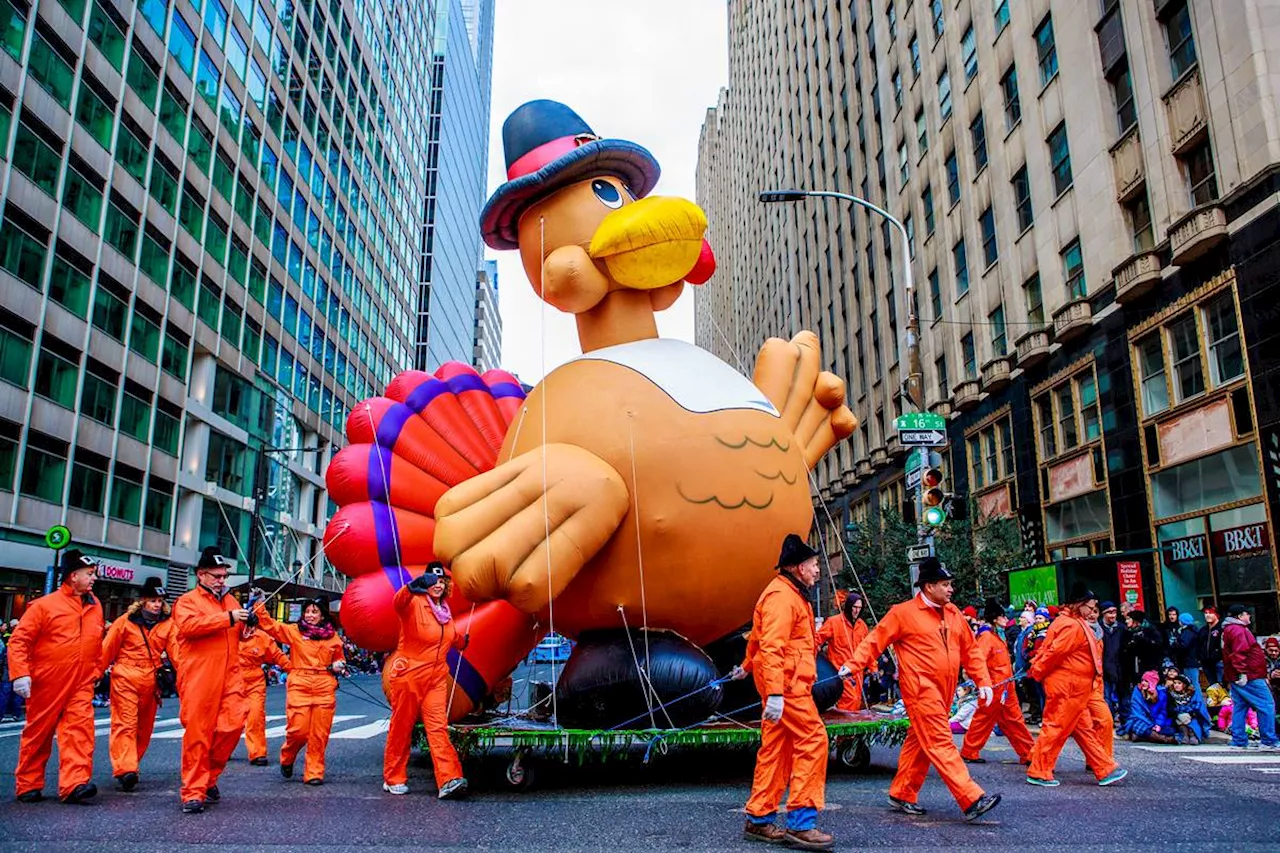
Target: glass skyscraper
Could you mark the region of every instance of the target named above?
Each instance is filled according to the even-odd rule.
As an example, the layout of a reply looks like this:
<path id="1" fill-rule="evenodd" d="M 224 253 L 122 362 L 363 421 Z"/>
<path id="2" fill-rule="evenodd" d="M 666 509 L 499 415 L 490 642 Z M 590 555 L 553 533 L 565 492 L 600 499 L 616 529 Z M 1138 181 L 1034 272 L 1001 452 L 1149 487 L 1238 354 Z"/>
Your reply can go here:
<path id="1" fill-rule="evenodd" d="M 445 361 L 473 362 L 477 276 L 482 266 L 483 248 L 478 227 L 480 211 L 486 199 L 494 0 L 444 0 L 438 9 L 432 68 L 432 97 L 427 180 L 426 241 L 420 289 L 416 367 L 432 371 Z"/>
<path id="2" fill-rule="evenodd" d="M 102 594 L 111 616 L 147 577 L 160 576 L 181 590 L 201 547 L 217 544 L 242 574 L 247 561 L 259 448 L 309 448 L 268 452 L 260 485 L 259 572 L 313 588 L 338 589 L 318 547 L 329 506 L 322 471 L 357 403 L 411 363 L 424 219 L 431 67 L 422 61 L 434 45 L 434 3 L 394 0 L 59 0 L 32 7 L 22 0 L 0 1 L 0 444 L 0 616 L 16 615 L 41 589 L 53 554 L 42 542 L 50 525 L 66 524 L 78 546 L 104 560 Z"/>

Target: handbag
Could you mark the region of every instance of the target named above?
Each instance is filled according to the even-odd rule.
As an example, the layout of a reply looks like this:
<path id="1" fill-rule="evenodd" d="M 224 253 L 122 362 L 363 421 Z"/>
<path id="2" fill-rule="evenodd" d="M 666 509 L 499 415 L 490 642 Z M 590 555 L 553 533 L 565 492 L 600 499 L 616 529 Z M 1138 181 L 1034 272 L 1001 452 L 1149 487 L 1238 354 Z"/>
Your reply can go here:
<path id="1" fill-rule="evenodd" d="M 149 644 L 149 633 L 145 628 L 142 632 L 144 643 L 155 670 L 157 698 L 162 699 L 168 696 L 176 695 L 177 689 L 176 671 L 171 662 L 167 661 L 157 664 L 155 656 Z"/>

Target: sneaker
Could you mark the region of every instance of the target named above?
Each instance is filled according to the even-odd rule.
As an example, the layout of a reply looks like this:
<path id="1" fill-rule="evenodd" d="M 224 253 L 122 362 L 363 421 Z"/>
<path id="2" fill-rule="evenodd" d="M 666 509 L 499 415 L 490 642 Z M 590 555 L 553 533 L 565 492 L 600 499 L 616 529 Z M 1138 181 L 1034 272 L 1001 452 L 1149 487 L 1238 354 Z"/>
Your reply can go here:
<path id="1" fill-rule="evenodd" d="M 219 803 L 221 799 L 220 795 L 220 791 L 217 785 L 212 785 L 207 788 L 205 800 L 205 803 L 210 804 L 214 804 Z"/>
<path id="2" fill-rule="evenodd" d="M 1117 768 L 1098 781 L 1098 786 L 1108 786 L 1118 782 L 1125 778 L 1129 772 L 1125 769 L 1121 768 Z"/>
<path id="3" fill-rule="evenodd" d="M 253 766 L 267 766 L 269 762 L 265 755 L 260 757 L 252 758 L 249 763 Z"/>
<path id="4" fill-rule="evenodd" d="M 746 840 L 762 841 L 766 843 L 778 844 L 786 841 L 787 832 L 775 823 L 757 823 L 747 820 L 744 825 L 743 836 Z"/>
<path id="5" fill-rule="evenodd" d="M 834 839 L 832 835 L 814 828 L 805 830 L 795 830 L 787 829 L 784 833 L 784 840 L 788 846 L 800 849 L 823 851 L 828 851 L 834 849 Z"/>
<path id="6" fill-rule="evenodd" d="M 280 773 L 285 779 L 292 778 L 294 771 L 294 766 L 292 763 L 288 764 L 280 763 Z"/>
<path id="7" fill-rule="evenodd" d="M 983 764 L 988 763 L 986 759 L 981 757 L 971 758 L 962 756 L 963 761 L 968 764 Z"/>
<path id="8" fill-rule="evenodd" d="M 403 795 L 408 794 L 409 790 L 407 784 L 400 783 L 398 784 L 383 783 L 383 790 L 388 793 L 395 795 Z"/>
<path id="9" fill-rule="evenodd" d="M 1261 744 L 1259 748 L 1264 751 L 1276 752 L 1280 750 L 1280 743 L 1274 743 L 1272 744 Z"/>
<path id="10" fill-rule="evenodd" d="M 438 799 L 460 799 L 466 796 L 468 785 L 466 778 L 458 777 L 447 782 L 440 789 L 438 795 Z"/>
<path id="11" fill-rule="evenodd" d="M 62 798 L 62 803 L 75 805 L 84 804 L 93 799 L 97 795 L 98 790 L 95 784 L 90 782 L 76 786 L 69 794 Z"/>
<path id="12" fill-rule="evenodd" d="M 1057 787 L 1061 784 L 1057 779 L 1042 779 L 1035 777 L 1027 776 L 1025 781 L 1029 784 L 1042 787 Z"/>
<path id="13" fill-rule="evenodd" d="M 137 772 L 127 772 L 117 777 L 117 779 L 123 792 L 132 792 L 138 784 L 139 780 L 139 776 Z"/>
<path id="14" fill-rule="evenodd" d="M 40 802 L 44 800 L 43 792 L 39 790 L 30 790 L 17 795 L 15 799 L 18 803 L 29 804 Z"/>
<path id="15" fill-rule="evenodd" d="M 198 814 L 203 812 L 205 807 L 203 801 L 197 800 L 191 800 L 183 803 L 181 809 L 183 814 Z"/>
<path id="16" fill-rule="evenodd" d="M 1001 799 L 1001 794 L 985 794 L 968 808 L 964 810 L 963 817 L 966 822 L 971 822 L 992 809 L 1000 803 Z"/>
<path id="17" fill-rule="evenodd" d="M 921 807 L 916 803 L 902 800 L 889 796 L 888 801 L 891 810 L 907 814 L 913 816 L 923 816 L 927 813 L 925 809 Z"/>
<path id="18" fill-rule="evenodd" d="M 312 778 L 304 781 L 304 784 L 311 786 L 320 786 L 324 784 L 324 780 L 321 778 Z"/>

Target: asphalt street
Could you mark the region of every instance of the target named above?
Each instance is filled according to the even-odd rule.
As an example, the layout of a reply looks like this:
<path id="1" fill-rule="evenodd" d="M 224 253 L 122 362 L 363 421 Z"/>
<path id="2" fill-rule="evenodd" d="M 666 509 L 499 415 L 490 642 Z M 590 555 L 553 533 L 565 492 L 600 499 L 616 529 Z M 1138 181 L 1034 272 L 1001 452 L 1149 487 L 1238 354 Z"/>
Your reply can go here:
<path id="1" fill-rule="evenodd" d="M 240 747 L 222 779 L 223 802 L 200 816 L 180 815 L 177 788 L 181 738 L 174 700 L 165 703 L 152 747 L 142 764 L 142 784 L 132 795 L 117 791 L 110 777 L 105 709 L 98 709 L 95 778 L 102 792 L 95 806 L 65 806 L 53 800 L 31 806 L 13 803 L 13 775 L 21 725 L 0 724 L 0 852 L 49 853 L 99 851 L 309 851 L 500 850 L 507 851 L 754 850 L 762 845 L 741 840 L 742 806 L 749 789 L 752 755 L 708 752 L 659 756 L 649 765 L 612 763 L 582 769 L 551 760 L 535 764 L 535 787 L 517 792 L 504 779 L 504 760 L 469 768 L 474 794 L 467 802 L 438 802 L 428 764 L 416 759 L 410 768 L 411 795 L 395 797 L 382 792 L 380 770 L 387 711 L 357 690 L 381 697 L 377 677 L 365 676 L 344 683 L 329 751 L 327 784 L 316 789 L 281 777 L 276 766 L 251 767 Z M 920 819 L 887 812 L 883 803 L 898 751 L 876 747 L 871 770 L 854 776 L 831 771 L 821 826 L 835 834 L 843 851 L 873 847 L 909 851 L 1024 849 L 1044 851 L 1268 851 L 1280 850 L 1280 755 L 1230 753 L 1223 744 L 1175 750 L 1118 743 L 1119 760 L 1131 776 L 1112 788 L 1097 788 L 1071 744 L 1059 766 L 1060 788 L 1043 790 L 1025 784 L 1021 767 L 999 764 L 1012 753 L 998 737 L 986 754 L 992 762 L 972 769 L 986 790 L 1003 793 L 1005 801 L 979 824 L 965 824 L 942 783 L 931 775 L 920 801 L 931 813 Z M 274 754 L 283 734 L 283 688 L 274 687 L 268 697 L 269 736 Z M 45 792 L 57 790 L 53 762 Z"/>

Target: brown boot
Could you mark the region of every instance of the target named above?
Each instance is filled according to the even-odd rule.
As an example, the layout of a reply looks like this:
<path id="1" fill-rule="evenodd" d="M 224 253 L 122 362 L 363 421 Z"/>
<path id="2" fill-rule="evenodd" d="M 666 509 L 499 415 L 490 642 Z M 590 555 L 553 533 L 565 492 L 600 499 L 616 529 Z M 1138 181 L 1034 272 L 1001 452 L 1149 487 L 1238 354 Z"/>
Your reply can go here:
<path id="1" fill-rule="evenodd" d="M 834 849 L 834 839 L 832 835 L 821 831 L 815 828 L 806 830 L 786 830 L 784 834 L 786 842 L 789 846 L 801 849 L 821 851 L 828 851 Z"/>
<path id="2" fill-rule="evenodd" d="M 775 823 L 763 824 L 758 824 L 749 820 L 745 823 L 743 834 L 745 839 L 777 844 L 782 843 L 786 840 L 786 834 L 782 828 Z"/>

